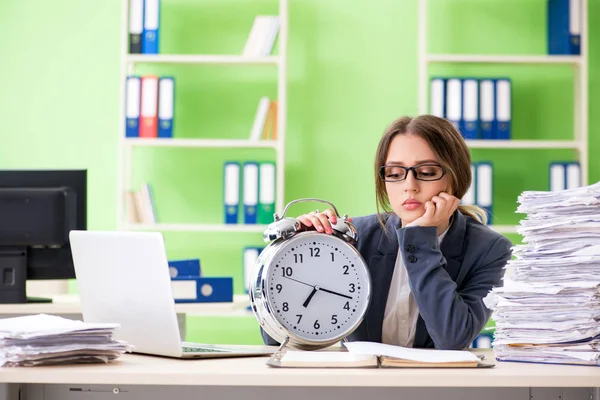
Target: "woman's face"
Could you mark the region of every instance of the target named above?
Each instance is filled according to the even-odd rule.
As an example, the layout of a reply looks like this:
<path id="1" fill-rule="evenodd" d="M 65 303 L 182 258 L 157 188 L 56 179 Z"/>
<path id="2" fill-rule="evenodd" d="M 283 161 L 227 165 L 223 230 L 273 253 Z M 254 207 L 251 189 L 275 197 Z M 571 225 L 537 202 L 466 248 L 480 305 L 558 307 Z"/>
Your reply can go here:
<path id="1" fill-rule="evenodd" d="M 421 179 L 437 179 L 441 174 L 441 166 L 438 159 L 426 141 L 417 135 L 408 133 L 395 136 L 391 143 L 385 164 L 385 171 L 386 179 L 401 179 L 405 173 L 403 169 L 397 167 L 411 167 L 422 166 L 417 170 L 409 171 L 405 180 L 394 182 L 385 182 L 387 192 L 392 209 L 400 217 L 403 226 L 410 223 L 424 214 L 425 210 L 424 204 L 442 191 L 450 193 L 448 173 L 444 175 L 438 180 L 423 181 L 415 179 L 415 174 Z"/>

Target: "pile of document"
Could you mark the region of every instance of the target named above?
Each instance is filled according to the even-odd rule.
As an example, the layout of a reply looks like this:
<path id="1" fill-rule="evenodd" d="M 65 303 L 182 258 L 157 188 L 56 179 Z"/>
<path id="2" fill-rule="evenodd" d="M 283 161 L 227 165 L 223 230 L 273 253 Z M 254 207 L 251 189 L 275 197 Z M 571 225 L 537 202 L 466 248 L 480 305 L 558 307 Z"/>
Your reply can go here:
<path id="1" fill-rule="evenodd" d="M 0 319 L 0 367 L 9 367 L 48 365 L 79 363 L 106 363 L 114 361 L 125 352 L 130 352 L 133 348 L 128 343 L 113 339 L 114 330 L 119 328 L 118 324 L 87 323 L 44 314 Z"/>
<path id="2" fill-rule="evenodd" d="M 520 194 L 517 212 L 528 214 L 521 222 L 518 231 L 523 237 L 523 244 L 516 245 L 513 249 L 514 258 L 507 263 L 504 287 L 494 288 L 483 301 L 493 311 L 492 318 L 497 323 L 493 345 L 495 356 L 500 361 L 514 361 L 584 365 L 600 365 L 600 182 L 594 185 L 553 192 L 527 191 Z"/>

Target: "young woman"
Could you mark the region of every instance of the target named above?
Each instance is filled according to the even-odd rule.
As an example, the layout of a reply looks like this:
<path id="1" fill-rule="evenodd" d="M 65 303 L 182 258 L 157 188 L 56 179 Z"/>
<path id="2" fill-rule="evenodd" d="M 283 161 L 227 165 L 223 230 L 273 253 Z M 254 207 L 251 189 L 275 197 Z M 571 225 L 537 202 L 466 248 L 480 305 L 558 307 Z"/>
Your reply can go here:
<path id="1" fill-rule="evenodd" d="M 511 242 L 485 225 L 487 220 L 485 212 L 479 207 L 460 205 L 460 200 L 471 184 L 471 159 L 469 150 L 459 131 L 447 120 L 429 115 L 423 115 L 415 118 L 403 117 L 393 122 L 383 135 L 377 148 L 375 165 L 377 214 L 352 219 L 358 231 L 358 250 L 368 264 L 372 280 L 372 300 L 364 321 L 348 339 L 379 342 L 417 348 L 460 349 L 468 347 L 486 324 L 491 314 L 484 304 L 483 299 L 493 287 L 501 285 L 505 265 L 511 256 Z M 322 232 L 331 233 L 330 221 L 335 223 L 336 216 L 330 209 L 322 213 L 315 212 L 297 217 L 303 224 Z M 263 332 L 265 343 L 275 344 L 272 339 Z"/>

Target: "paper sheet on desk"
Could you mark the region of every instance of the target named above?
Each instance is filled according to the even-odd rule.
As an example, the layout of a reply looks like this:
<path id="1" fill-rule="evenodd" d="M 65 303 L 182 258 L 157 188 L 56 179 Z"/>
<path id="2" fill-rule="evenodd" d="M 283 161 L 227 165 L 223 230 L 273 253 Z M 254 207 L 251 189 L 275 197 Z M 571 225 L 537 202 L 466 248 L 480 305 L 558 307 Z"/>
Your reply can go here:
<path id="1" fill-rule="evenodd" d="M 439 350 L 427 349 L 419 349 L 396 346 L 373 342 L 347 342 L 343 344 L 351 353 L 358 354 L 367 355 L 384 356 L 420 362 L 433 363 L 466 362 L 466 361 L 479 362 L 479 358 L 474 354 L 468 351 Z"/>

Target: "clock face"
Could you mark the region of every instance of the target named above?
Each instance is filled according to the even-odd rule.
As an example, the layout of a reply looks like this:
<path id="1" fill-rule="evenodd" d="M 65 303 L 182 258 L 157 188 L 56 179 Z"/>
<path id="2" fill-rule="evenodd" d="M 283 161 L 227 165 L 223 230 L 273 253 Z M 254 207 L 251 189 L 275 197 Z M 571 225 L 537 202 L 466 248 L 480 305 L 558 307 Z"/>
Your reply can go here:
<path id="1" fill-rule="evenodd" d="M 268 301 L 275 317 L 287 330 L 301 338 L 320 341 L 345 336 L 361 320 L 369 304 L 370 286 L 370 279 L 362 259 L 356 249 L 341 240 L 329 235 L 312 232 L 299 234 L 283 244 L 272 260 L 267 282 L 268 286 Z"/>

